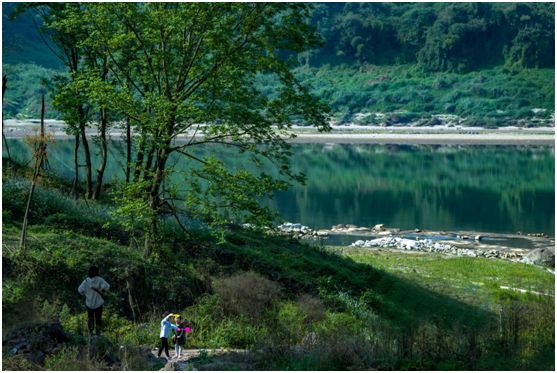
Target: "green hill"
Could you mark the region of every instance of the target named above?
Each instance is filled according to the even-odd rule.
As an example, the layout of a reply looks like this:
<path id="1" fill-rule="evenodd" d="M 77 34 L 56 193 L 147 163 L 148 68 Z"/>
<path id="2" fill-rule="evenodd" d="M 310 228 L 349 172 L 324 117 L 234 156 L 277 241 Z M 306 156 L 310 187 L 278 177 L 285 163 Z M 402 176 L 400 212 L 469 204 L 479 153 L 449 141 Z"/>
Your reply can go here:
<path id="1" fill-rule="evenodd" d="M 310 18 L 322 37 L 322 47 L 294 56 L 300 66 L 296 71 L 333 110 L 335 120 L 340 123 L 381 124 L 439 124 L 431 115 L 454 115 L 460 117 L 452 120 L 463 124 L 488 126 L 513 125 L 552 125 L 551 114 L 554 110 L 554 3 L 328 3 L 314 5 Z M 39 96 L 48 89 L 47 81 L 64 71 L 62 64 L 44 42 L 49 36 L 39 34 L 40 19 L 32 13 L 24 13 L 12 21 L 8 18 L 15 8 L 15 3 L 5 3 L 3 9 L 3 70 L 8 76 L 8 88 L 3 110 L 6 117 L 37 117 L 39 112 Z M 272 91 L 272 80 L 262 77 L 259 89 Z M 53 110 L 47 113 L 52 117 L 57 115 Z"/>

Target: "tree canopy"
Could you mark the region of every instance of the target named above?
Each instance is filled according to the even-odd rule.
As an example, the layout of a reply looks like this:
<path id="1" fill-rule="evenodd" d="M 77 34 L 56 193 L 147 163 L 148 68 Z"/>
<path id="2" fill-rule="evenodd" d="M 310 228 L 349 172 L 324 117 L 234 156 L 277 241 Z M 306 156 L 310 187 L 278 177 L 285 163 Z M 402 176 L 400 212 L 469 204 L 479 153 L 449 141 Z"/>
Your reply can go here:
<path id="1" fill-rule="evenodd" d="M 119 212 L 137 224 L 148 224 L 151 240 L 156 231 L 157 217 L 162 214 L 179 215 L 182 211 L 211 223 L 249 222 L 261 227 L 273 217 L 271 211 L 257 202 L 260 197 L 269 197 L 274 190 L 285 188 L 290 180 L 302 180 L 303 176 L 291 172 L 288 163 L 289 147 L 284 138 L 288 136 L 287 129 L 295 122 L 300 121 L 327 130 L 326 109 L 291 73 L 293 59 L 288 57 L 318 43 L 317 35 L 308 23 L 308 8 L 302 4 L 277 4 L 107 3 L 103 4 L 81 4 L 79 12 L 64 15 L 64 24 L 80 23 L 84 37 L 78 47 L 106 58 L 109 78 L 103 78 L 94 67 L 77 72 L 74 80 L 79 82 L 88 101 L 128 119 L 136 136 L 137 154 L 133 165 L 135 178 L 122 191 Z M 251 155 L 249 159 L 257 166 L 264 158 L 276 165 L 279 177 L 274 177 L 263 171 L 231 170 L 211 152 L 200 158 L 193 150 L 203 145 L 230 146 Z M 164 181 L 173 170 L 167 164 L 171 155 L 187 157 L 193 165 L 188 175 L 184 175 L 180 193 L 165 186 Z M 272 74 L 278 79 L 271 95 L 262 94 L 254 84 L 258 74 Z"/>
<path id="2" fill-rule="evenodd" d="M 554 4 L 549 3 L 335 3 L 317 4 L 312 14 L 312 20 L 326 41 L 323 48 L 304 55 L 306 62 L 316 65 L 324 63 L 350 63 L 354 62 L 373 64 L 416 63 L 429 70 L 463 72 L 501 63 L 523 67 L 554 67 Z"/>

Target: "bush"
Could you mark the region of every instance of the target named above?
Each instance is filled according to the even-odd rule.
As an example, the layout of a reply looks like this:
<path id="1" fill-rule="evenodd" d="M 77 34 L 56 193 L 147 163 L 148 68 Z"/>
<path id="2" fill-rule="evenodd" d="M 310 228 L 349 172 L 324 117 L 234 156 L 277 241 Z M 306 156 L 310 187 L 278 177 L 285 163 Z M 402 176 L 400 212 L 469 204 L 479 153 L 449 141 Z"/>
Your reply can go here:
<path id="1" fill-rule="evenodd" d="M 272 323 L 274 328 L 272 332 L 276 341 L 281 344 L 288 345 L 286 346 L 293 345 L 300 343 L 305 334 L 304 322 L 305 316 L 298 306 L 292 302 L 289 302 L 282 304 L 277 313 L 276 320 Z"/>
<path id="2" fill-rule="evenodd" d="M 36 363 L 34 363 L 26 359 L 24 355 L 16 355 L 7 357 L 3 356 L 2 361 L 2 371 L 37 371 L 42 369 L 42 367 Z"/>
<path id="3" fill-rule="evenodd" d="M 304 316 L 304 323 L 308 324 L 320 321 L 325 318 L 325 306 L 319 297 L 308 294 L 303 294 L 298 297 L 297 302 L 298 307 L 300 311 Z"/>
<path id="4" fill-rule="evenodd" d="M 254 321 L 259 320 L 265 310 L 269 308 L 273 303 L 280 298 L 281 292 L 281 286 L 277 283 L 267 279 L 253 272 L 245 272 L 247 273 L 236 274 L 224 279 L 219 280 L 215 284 L 215 290 L 222 302 L 224 311 L 229 315 L 244 316 Z"/>
<path id="5" fill-rule="evenodd" d="M 107 369 L 107 364 L 100 357 L 89 354 L 86 348 L 81 348 L 77 346 L 68 346 L 61 349 L 61 350 L 45 359 L 45 368 L 49 370 L 62 371 L 72 371 L 93 370 L 98 371 Z"/>

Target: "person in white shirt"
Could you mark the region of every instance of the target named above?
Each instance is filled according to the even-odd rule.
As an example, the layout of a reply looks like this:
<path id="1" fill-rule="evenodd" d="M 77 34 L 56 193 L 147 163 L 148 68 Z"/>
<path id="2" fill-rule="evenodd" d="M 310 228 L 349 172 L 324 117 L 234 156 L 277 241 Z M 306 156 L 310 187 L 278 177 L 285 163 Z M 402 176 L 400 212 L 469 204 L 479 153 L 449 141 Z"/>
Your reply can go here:
<path id="1" fill-rule="evenodd" d="M 99 269 L 95 266 L 90 267 L 88 277 L 82 282 L 78 288 L 78 292 L 83 296 L 85 296 L 85 303 L 87 308 L 88 316 L 87 326 L 90 336 L 93 332 L 94 329 L 99 336 L 102 328 L 102 308 L 104 301 L 103 294 L 111 287 L 103 278 L 99 276 Z"/>
<path id="2" fill-rule="evenodd" d="M 161 322 L 161 329 L 160 333 L 161 345 L 158 352 L 158 357 L 160 357 L 163 350 L 164 349 L 166 355 L 168 360 L 170 358 L 169 353 L 168 337 L 171 330 L 175 330 L 178 326 L 168 320 L 172 317 L 177 316 L 167 311 L 163 314 L 163 318 Z"/>

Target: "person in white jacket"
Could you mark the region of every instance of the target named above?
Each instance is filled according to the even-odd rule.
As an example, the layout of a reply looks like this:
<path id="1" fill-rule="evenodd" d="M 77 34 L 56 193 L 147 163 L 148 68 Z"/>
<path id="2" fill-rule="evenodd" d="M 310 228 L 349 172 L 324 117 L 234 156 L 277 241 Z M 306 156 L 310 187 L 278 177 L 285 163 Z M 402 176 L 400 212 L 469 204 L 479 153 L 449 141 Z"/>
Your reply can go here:
<path id="1" fill-rule="evenodd" d="M 161 322 L 161 326 L 160 335 L 161 345 L 158 351 L 158 357 L 160 357 L 163 350 L 165 352 L 167 359 L 170 359 L 169 352 L 168 338 L 171 330 L 175 330 L 177 327 L 177 325 L 171 322 L 169 318 L 173 317 L 178 316 L 168 311 L 164 311 L 163 318 Z"/>
<path id="2" fill-rule="evenodd" d="M 94 329 L 99 336 L 102 328 L 102 307 L 104 303 L 103 294 L 111 287 L 103 278 L 99 276 L 99 269 L 95 266 L 90 267 L 88 277 L 82 282 L 78 288 L 78 292 L 83 296 L 85 296 L 85 303 L 87 308 L 88 316 L 87 326 L 90 336 L 93 332 Z"/>

